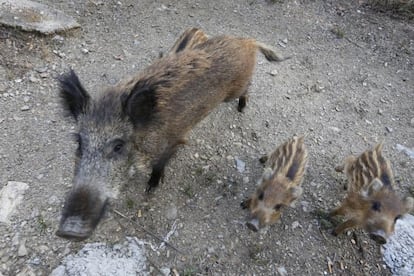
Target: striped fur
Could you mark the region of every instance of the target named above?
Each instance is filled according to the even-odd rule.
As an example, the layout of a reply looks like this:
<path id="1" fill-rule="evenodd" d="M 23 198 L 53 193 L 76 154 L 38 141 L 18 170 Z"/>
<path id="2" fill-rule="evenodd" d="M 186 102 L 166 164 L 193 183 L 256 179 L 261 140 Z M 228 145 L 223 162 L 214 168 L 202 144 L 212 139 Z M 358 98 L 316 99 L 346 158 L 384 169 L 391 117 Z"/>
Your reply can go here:
<path id="1" fill-rule="evenodd" d="M 178 53 L 182 51 L 192 49 L 197 45 L 203 43 L 208 40 L 208 38 L 206 34 L 201 30 L 197 28 L 189 28 L 183 33 L 181 35 L 177 40 L 169 51 L 169 53 Z"/>
<path id="2" fill-rule="evenodd" d="M 383 143 L 378 143 L 372 150 L 368 150 L 356 157 L 351 155 L 347 157 L 343 165 L 336 167 L 336 171 L 345 173 L 348 179 L 348 194 L 339 207 L 330 212 L 331 217 L 339 215 L 346 217 L 346 221 L 337 226 L 333 231 L 334 236 L 340 234 L 346 230 L 351 228 L 360 227 L 364 229 L 369 233 L 370 237 L 379 243 L 385 243 L 388 237 L 393 233 L 396 220 L 412 209 L 414 200 L 409 197 L 403 200 L 394 192 L 395 184 L 390 162 L 383 155 L 382 151 L 383 147 Z"/>
<path id="3" fill-rule="evenodd" d="M 249 209 L 251 213 L 251 220 L 258 220 L 258 228 L 276 222 L 280 217 L 282 208 L 291 205 L 302 193 L 301 183 L 303 179 L 306 168 L 308 154 L 304 142 L 304 136 L 292 138 L 280 146 L 272 153 L 268 156 L 266 167 L 260 182 L 259 186 L 253 195 L 242 204 L 242 206 Z"/>

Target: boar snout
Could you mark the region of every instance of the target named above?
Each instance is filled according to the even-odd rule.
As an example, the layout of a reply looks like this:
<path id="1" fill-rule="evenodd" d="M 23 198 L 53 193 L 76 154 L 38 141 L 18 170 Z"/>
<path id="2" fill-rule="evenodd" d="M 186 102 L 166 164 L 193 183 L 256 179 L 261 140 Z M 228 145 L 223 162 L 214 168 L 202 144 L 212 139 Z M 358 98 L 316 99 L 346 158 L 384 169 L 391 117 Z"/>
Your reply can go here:
<path id="1" fill-rule="evenodd" d="M 57 236 L 67 239 L 80 241 L 86 239 L 91 235 L 104 214 L 109 200 L 102 200 L 87 189 L 83 188 L 76 191 L 71 192 L 66 201 L 62 215 L 58 231 L 56 233 Z"/>
<path id="2" fill-rule="evenodd" d="M 372 239 L 379 244 L 385 244 L 387 241 L 386 234 L 385 232 L 381 230 L 376 230 L 378 231 L 372 232 L 369 235 L 371 239 Z"/>
<path id="3" fill-rule="evenodd" d="M 250 219 L 250 220 L 246 222 L 246 226 L 250 229 L 256 232 L 260 229 L 260 223 L 258 219 L 257 218 L 254 218 Z"/>

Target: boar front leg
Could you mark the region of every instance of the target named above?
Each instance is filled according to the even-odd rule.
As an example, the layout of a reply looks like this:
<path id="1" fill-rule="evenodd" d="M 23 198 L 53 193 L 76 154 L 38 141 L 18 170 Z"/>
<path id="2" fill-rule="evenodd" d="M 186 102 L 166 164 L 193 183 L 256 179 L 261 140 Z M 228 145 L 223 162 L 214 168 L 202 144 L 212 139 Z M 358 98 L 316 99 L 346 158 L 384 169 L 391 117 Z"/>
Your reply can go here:
<path id="1" fill-rule="evenodd" d="M 337 226 L 332 232 L 333 235 L 336 236 L 342 233 L 346 230 L 350 228 L 354 228 L 354 227 L 359 225 L 359 223 L 357 219 L 353 218 L 354 219 L 350 219 Z"/>
<path id="2" fill-rule="evenodd" d="M 184 144 L 185 142 L 184 140 L 180 140 L 172 146 L 167 148 L 161 155 L 159 159 L 156 161 L 152 167 L 152 171 L 150 179 L 147 184 L 146 193 L 150 193 L 152 191 L 158 186 L 161 179 L 164 175 L 165 167 L 171 158 L 176 152 L 180 144 Z"/>

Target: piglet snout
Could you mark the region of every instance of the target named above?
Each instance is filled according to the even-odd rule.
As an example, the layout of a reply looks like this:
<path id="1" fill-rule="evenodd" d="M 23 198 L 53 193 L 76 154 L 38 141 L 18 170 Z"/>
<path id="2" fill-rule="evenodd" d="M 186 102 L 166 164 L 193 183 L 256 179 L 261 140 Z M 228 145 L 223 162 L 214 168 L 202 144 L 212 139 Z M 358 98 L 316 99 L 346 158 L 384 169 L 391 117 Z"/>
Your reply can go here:
<path id="1" fill-rule="evenodd" d="M 246 226 L 250 229 L 256 232 L 258 231 L 260 227 L 259 226 L 260 224 L 258 219 L 256 218 L 254 218 L 252 219 L 247 222 L 246 221 Z"/>
<path id="2" fill-rule="evenodd" d="M 372 232 L 369 235 L 371 239 L 372 239 L 379 244 L 385 244 L 387 241 L 385 232 L 381 230 L 376 231 Z"/>

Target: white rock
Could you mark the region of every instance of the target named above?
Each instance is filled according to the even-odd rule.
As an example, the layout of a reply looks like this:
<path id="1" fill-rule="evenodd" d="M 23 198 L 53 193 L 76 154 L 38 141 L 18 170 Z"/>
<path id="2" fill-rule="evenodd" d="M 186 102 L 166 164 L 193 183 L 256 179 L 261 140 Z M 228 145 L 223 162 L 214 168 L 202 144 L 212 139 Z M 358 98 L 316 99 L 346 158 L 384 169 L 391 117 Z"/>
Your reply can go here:
<path id="1" fill-rule="evenodd" d="M 144 242 L 140 241 L 135 238 L 131 238 L 127 237 L 127 243 L 123 243 L 112 245 L 101 243 L 94 243 L 86 244 L 79 252 L 74 255 L 70 255 L 64 258 L 61 265 L 52 271 L 51 276 L 82 275 L 99 275 L 103 276 L 116 275 L 149 275 L 149 267 L 147 264 L 144 247 Z"/>
<path id="2" fill-rule="evenodd" d="M 396 144 L 396 149 L 401 152 L 403 152 L 408 156 L 413 159 L 414 159 L 414 150 L 399 144 Z"/>
<path id="3" fill-rule="evenodd" d="M 9 181 L 7 185 L 2 188 L 0 192 L 0 222 L 9 223 L 9 217 L 16 207 L 22 201 L 25 190 L 29 187 L 28 184 L 21 182 Z"/>
<path id="4" fill-rule="evenodd" d="M 20 242 L 20 244 L 18 250 L 18 256 L 21 257 L 26 256 L 28 253 L 27 249 L 25 245 L 26 240 L 24 239 L 23 238 Z"/>
<path id="5" fill-rule="evenodd" d="M 383 257 L 385 262 L 395 276 L 414 275 L 414 216 L 407 214 L 402 218 L 397 221 L 394 234 L 388 239 L 387 243 L 383 245 Z"/>

